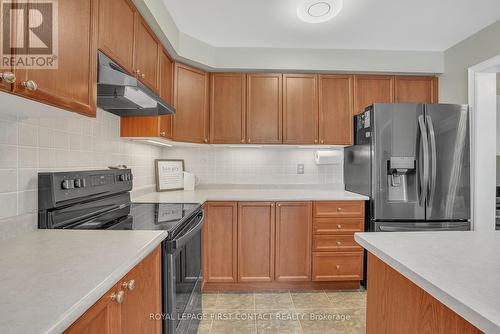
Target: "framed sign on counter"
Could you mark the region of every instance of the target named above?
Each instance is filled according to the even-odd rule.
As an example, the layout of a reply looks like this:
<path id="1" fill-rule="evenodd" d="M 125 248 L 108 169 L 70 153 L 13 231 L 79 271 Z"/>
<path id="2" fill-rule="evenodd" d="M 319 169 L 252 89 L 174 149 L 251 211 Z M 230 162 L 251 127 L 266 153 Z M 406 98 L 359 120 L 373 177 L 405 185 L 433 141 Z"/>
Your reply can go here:
<path id="1" fill-rule="evenodd" d="M 156 188 L 158 192 L 164 191 L 183 190 L 183 184 L 184 160 L 160 159 L 155 159 L 156 183 Z"/>

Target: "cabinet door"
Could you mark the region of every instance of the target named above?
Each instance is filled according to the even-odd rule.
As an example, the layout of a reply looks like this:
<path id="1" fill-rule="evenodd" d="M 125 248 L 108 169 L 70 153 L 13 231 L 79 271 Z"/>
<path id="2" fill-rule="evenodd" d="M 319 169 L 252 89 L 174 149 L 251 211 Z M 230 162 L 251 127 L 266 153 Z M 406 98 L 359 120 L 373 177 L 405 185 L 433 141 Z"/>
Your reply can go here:
<path id="1" fill-rule="evenodd" d="M 160 97 L 164 99 L 167 103 L 173 104 L 173 82 L 174 64 L 173 62 L 167 53 L 163 48 L 160 48 L 159 53 L 160 64 L 159 65 L 159 76 L 160 88 L 159 86 Z M 160 116 L 160 136 L 167 138 L 172 138 L 172 116 Z"/>
<path id="2" fill-rule="evenodd" d="M 60 28 L 58 34 L 58 69 L 32 69 L 16 71 L 17 79 L 14 91 L 26 97 L 45 103 L 53 105 L 69 110 L 92 116 L 96 114 L 96 86 L 97 64 L 97 45 L 95 28 L 97 27 L 97 0 L 84 0 L 80 1 L 58 1 L 58 24 Z"/>
<path id="3" fill-rule="evenodd" d="M 351 145 L 353 141 L 353 107 L 354 99 L 353 90 L 354 92 L 353 76 L 347 75 L 319 75 L 319 136 L 320 144 Z"/>
<path id="4" fill-rule="evenodd" d="M 176 141 L 200 143 L 208 143 L 209 125 L 208 118 L 209 120 L 208 98 L 209 78 L 208 73 L 183 64 L 175 63 L 174 86 L 174 104 L 176 108 L 176 113 L 173 119 L 173 137 Z"/>
<path id="5" fill-rule="evenodd" d="M 354 90 L 355 98 L 355 108 L 354 113 L 359 114 L 365 111 L 365 108 L 374 103 L 390 103 L 394 102 L 394 76 L 355 76 L 355 86 Z"/>
<path id="6" fill-rule="evenodd" d="M 206 207 L 206 218 L 204 226 L 203 241 L 203 250 L 205 267 L 205 273 L 204 278 L 206 282 L 237 282 L 237 202 L 209 202 Z"/>
<path id="7" fill-rule="evenodd" d="M 245 103 L 246 87 L 246 78 L 245 74 L 237 73 L 216 73 L 211 74 L 210 97 L 210 143 L 245 143 L 245 127 L 246 107 Z"/>
<path id="8" fill-rule="evenodd" d="M 125 297 L 121 307 L 121 324 L 122 334 L 148 333 L 155 334 L 161 334 L 162 328 L 162 321 L 150 320 L 150 314 L 160 314 L 162 311 L 161 252 L 160 247 L 158 247 L 126 275 L 121 282 L 121 287 L 125 292 Z"/>
<path id="9" fill-rule="evenodd" d="M 129 72 L 133 72 L 133 54 L 134 32 L 134 21 L 135 9 L 129 0 L 107 0 L 99 2 L 98 48 Z"/>
<path id="10" fill-rule="evenodd" d="M 274 280 L 274 254 L 275 232 L 275 204 L 272 202 L 240 202 L 238 205 L 238 282 L 269 282 Z"/>
<path id="11" fill-rule="evenodd" d="M 155 91 L 158 91 L 158 67 L 159 63 L 158 58 L 159 54 L 158 51 L 159 45 L 153 32 L 149 28 L 146 22 L 142 18 L 139 13 L 136 13 L 134 59 L 134 67 L 137 77 L 145 84 Z"/>
<path id="12" fill-rule="evenodd" d="M 311 261 L 312 249 L 311 245 L 312 227 L 312 206 L 310 202 L 281 202 L 277 203 L 276 226 L 276 250 L 275 277 L 276 281 L 311 281 Z"/>
<path id="13" fill-rule="evenodd" d="M 395 76 L 395 102 L 402 103 L 438 103 L 438 81 L 437 77 L 401 76 Z"/>
<path id="14" fill-rule="evenodd" d="M 66 334 L 118 334 L 122 333 L 121 328 L 120 319 L 121 305 L 112 299 L 112 294 L 117 293 L 121 288 L 117 285 L 102 297 L 64 332 Z"/>
<path id="15" fill-rule="evenodd" d="M 283 143 L 288 144 L 313 144 L 318 143 L 318 100 L 317 75 L 283 74 L 283 89 L 284 93 L 283 102 Z"/>
<path id="16" fill-rule="evenodd" d="M 247 139 L 247 143 L 264 144 L 278 144 L 282 142 L 282 117 L 283 113 L 282 104 L 282 74 L 257 73 L 255 74 L 247 74 L 247 94 L 246 98 L 247 104 L 247 120 L 246 125 Z"/>

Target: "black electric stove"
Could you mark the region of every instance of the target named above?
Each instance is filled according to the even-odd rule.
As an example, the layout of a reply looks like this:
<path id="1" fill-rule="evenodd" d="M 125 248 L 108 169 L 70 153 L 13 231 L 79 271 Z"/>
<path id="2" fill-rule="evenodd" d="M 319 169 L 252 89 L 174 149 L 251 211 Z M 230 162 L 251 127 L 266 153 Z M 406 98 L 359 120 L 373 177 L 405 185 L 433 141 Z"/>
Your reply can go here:
<path id="1" fill-rule="evenodd" d="M 130 169 L 110 170 L 46 173 L 39 173 L 39 200 L 38 223 L 39 228 L 48 229 L 103 230 L 161 230 L 168 231 L 168 236 L 162 244 L 162 252 L 164 333 L 196 333 L 201 315 L 201 227 L 204 221 L 203 210 L 199 204 L 158 203 L 131 203 L 130 196 L 133 179 Z"/>

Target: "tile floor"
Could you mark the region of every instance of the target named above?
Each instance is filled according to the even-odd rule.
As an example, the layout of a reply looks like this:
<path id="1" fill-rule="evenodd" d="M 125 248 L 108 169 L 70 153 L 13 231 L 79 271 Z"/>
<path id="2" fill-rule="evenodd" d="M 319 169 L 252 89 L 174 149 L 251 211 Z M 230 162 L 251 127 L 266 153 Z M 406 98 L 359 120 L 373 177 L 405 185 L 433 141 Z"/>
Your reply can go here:
<path id="1" fill-rule="evenodd" d="M 347 333 L 358 334 L 365 333 L 366 292 L 362 290 L 337 292 L 329 291 L 302 292 L 298 291 L 275 292 L 237 293 L 207 293 L 203 295 L 203 306 L 205 318 L 201 323 L 198 332 L 206 334 L 229 333 L 320 333 Z"/>

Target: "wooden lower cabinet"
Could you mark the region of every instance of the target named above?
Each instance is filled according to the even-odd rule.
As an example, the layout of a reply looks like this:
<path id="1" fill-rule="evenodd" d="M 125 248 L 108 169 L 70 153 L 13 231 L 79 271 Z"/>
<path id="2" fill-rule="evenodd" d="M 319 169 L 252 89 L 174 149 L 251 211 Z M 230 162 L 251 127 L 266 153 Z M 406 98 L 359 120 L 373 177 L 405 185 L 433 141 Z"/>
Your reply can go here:
<path id="1" fill-rule="evenodd" d="M 161 333 L 162 329 L 162 321 L 150 319 L 150 313 L 161 313 L 162 307 L 162 288 L 161 255 L 160 248 L 157 249 L 126 275 L 122 281 L 122 287 L 126 294 L 124 302 L 121 305 L 121 333 L 125 334 L 146 333 Z M 135 285 L 130 289 L 132 284 Z"/>
<path id="2" fill-rule="evenodd" d="M 477 334 L 482 332 L 477 328 L 405 277 L 375 256 L 368 253 L 368 276 L 366 327 L 366 333 L 375 334 L 395 334 L 404 333 L 409 334 L 432 333 L 461 334 Z"/>
<path id="3" fill-rule="evenodd" d="M 205 210 L 206 217 L 203 229 L 203 246 L 202 251 L 205 258 L 204 279 L 206 283 L 214 282 L 221 283 L 229 283 L 237 281 L 237 202 L 211 202 L 206 205 Z"/>
<path id="4" fill-rule="evenodd" d="M 204 205 L 206 220 L 202 232 L 203 254 L 203 291 L 237 291 L 299 289 L 357 289 L 363 277 L 363 250 L 354 240 L 354 232 L 363 231 L 364 201 L 316 202 L 302 201 L 290 202 L 209 202 Z M 338 207 L 343 208 L 356 218 L 332 218 L 327 216 L 336 215 Z"/>
<path id="5" fill-rule="evenodd" d="M 363 279 L 363 251 L 359 251 L 355 252 L 317 252 L 313 253 L 313 281 L 331 281 L 346 280 L 359 281 Z"/>
<path id="6" fill-rule="evenodd" d="M 312 267 L 312 280 L 316 282 L 329 281 L 355 281 L 359 283 L 363 278 L 363 249 L 354 241 L 354 233 L 364 231 L 364 207 L 365 203 L 362 201 L 336 201 L 334 202 L 315 202 L 313 213 L 313 244 Z"/>
<path id="7" fill-rule="evenodd" d="M 312 202 L 281 202 L 277 203 L 276 226 L 276 260 L 275 277 L 276 281 L 309 281 L 311 278 L 311 254 L 312 216 Z"/>
<path id="8" fill-rule="evenodd" d="M 275 215 L 275 204 L 271 202 L 240 202 L 238 205 L 238 236 L 237 240 L 238 244 L 238 282 L 270 282 L 274 280 Z"/>
<path id="9" fill-rule="evenodd" d="M 161 249 L 158 247 L 103 296 L 64 332 L 68 334 L 122 334 L 143 333 L 160 334 L 162 330 L 162 320 L 150 320 L 150 314 L 162 314 L 161 267 Z M 120 302 L 119 298 L 123 298 Z"/>

